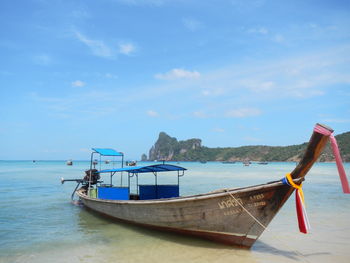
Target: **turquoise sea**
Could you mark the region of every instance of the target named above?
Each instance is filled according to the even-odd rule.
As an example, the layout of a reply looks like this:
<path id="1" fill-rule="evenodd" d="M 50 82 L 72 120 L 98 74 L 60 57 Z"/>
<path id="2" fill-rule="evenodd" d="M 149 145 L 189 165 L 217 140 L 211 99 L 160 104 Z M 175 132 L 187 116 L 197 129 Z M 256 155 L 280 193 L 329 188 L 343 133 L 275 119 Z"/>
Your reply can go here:
<path id="1" fill-rule="evenodd" d="M 0 263 L 31 262 L 149 262 L 314 262 L 350 262 L 350 195 L 343 194 L 335 164 L 317 163 L 310 171 L 303 186 L 306 200 L 307 210 L 311 225 L 311 233 L 306 235 L 299 233 L 297 225 L 293 195 L 275 218 L 261 237 L 250 250 L 234 248 L 188 237 L 154 231 L 115 222 L 99 216 L 71 203 L 70 196 L 76 184 L 67 182 L 61 186 L 60 178 L 81 178 L 90 163 L 83 161 L 75 161 L 73 166 L 67 166 L 64 161 L 0 161 Z M 204 163 L 179 163 L 188 170 L 180 180 L 181 195 L 186 195 L 206 192 L 221 188 L 247 186 L 277 180 L 294 169 L 296 163 L 270 163 L 266 165 L 251 164 L 247 168 L 240 163 L 228 164 L 210 162 Z M 345 169 L 350 179 L 350 164 L 345 164 Z M 170 181 L 177 179 L 166 177 L 158 180 Z"/>

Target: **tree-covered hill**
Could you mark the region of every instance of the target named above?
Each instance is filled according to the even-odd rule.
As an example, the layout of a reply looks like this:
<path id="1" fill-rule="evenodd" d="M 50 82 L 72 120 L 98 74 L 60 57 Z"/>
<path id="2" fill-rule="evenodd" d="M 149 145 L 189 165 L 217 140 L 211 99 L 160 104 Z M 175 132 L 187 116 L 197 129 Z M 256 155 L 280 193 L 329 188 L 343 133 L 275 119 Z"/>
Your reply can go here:
<path id="1" fill-rule="evenodd" d="M 201 145 L 201 139 L 191 139 L 183 141 L 179 141 L 175 138 L 168 135 L 164 132 L 161 132 L 158 139 L 154 145 L 150 150 L 148 160 L 188 161 L 244 161 L 248 160 L 255 161 L 299 161 L 306 148 L 307 143 L 297 145 L 285 146 L 265 146 L 261 145 L 253 146 L 229 147 L 223 148 L 211 148 Z M 350 131 L 336 136 L 343 159 L 346 162 L 350 162 Z M 330 161 L 335 161 L 329 144 L 319 159 L 323 162 Z"/>

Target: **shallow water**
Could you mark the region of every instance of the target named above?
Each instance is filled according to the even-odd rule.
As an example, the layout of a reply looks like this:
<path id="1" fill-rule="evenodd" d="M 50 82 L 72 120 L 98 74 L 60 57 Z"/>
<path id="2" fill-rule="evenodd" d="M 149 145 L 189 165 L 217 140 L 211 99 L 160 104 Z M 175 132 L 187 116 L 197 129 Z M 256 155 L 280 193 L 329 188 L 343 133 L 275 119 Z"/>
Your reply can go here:
<path id="1" fill-rule="evenodd" d="M 0 161 L 0 258 L 0 262 L 148 262 L 297 262 L 350 262 L 350 225 L 349 221 L 350 211 L 350 195 L 343 195 L 335 164 L 316 164 L 309 173 L 303 187 L 306 199 L 308 213 L 312 228 L 310 234 L 305 235 L 298 232 L 293 195 L 288 201 L 260 238 L 250 250 L 234 248 L 202 240 L 149 230 L 134 226 L 117 223 L 99 216 L 71 203 L 70 196 L 76 184 L 68 182 L 61 186 L 60 178 L 81 178 L 84 170 L 88 168 L 89 162 L 74 162 L 74 166 L 68 166 L 62 161 L 51 162 L 47 161 Z M 270 163 L 266 165 L 253 164 L 245 168 L 241 163 L 231 164 L 213 163 L 209 162 L 205 164 L 197 163 L 179 163 L 188 169 L 180 181 L 182 195 L 194 194 L 211 191 L 220 188 L 247 186 L 280 179 L 295 167 L 295 163 Z M 177 182 L 175 177 L 159 176 L 160 183 Z M 153 177 L 144 177 L 139 180 L 153 180 Z M 350 176 L 350 165 L 344 167 Z"/>

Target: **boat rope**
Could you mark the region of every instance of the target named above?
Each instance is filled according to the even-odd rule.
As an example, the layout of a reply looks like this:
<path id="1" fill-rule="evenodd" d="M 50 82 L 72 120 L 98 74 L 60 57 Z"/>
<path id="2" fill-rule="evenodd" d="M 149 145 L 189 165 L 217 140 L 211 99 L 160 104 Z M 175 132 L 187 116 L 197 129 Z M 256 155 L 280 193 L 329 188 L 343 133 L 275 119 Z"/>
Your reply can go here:
<path id="1" fill-rule="evenodd" d="M 267 230 L 267 227 L 263 224 L 246 209 L 241 203 L 241 202 L 238 201 L 228 189 L 225 189 L 225 190 L 231 197 L 235 202 L 236 203 L 251 217 L 265 230 Z"/>
<path id="2" fill-rule="evenodd" d="M 285 177 L 286 178 L 286 182 L 285 180 L 282 180 L 283 183 L 293 187 L 294 188 L 300 191 L 300 194 L 302 198 L 302 199 L 304 203 L 304 196 L 302 188 L 302 183 L 299 184 L 299 185 L 295 183 L 294 182 L 290 173 L 287 173 Z"/>
<path id="3" fill-rule="evenodd" d="M 295 254 L 299 255 L 299 256 L 304 262 L 309 263 L 311 262 L 309 261 L 308 261 L 305 255 L 304 255 L 300 252 L 297 249 L 293 248 L 283 240 L 277 236 L 269 229 L 262 223 L 251 213 L 245 208 L 241 202 L 239 202 L 229 190 L 230 189 L 225 189 L 225 190 L 236 203 L 257 223 L 266 231 L 270 233 L 272 236 L 273 237 L 281 243 L 284 244 L 282 245 L 295 253 Z"/>

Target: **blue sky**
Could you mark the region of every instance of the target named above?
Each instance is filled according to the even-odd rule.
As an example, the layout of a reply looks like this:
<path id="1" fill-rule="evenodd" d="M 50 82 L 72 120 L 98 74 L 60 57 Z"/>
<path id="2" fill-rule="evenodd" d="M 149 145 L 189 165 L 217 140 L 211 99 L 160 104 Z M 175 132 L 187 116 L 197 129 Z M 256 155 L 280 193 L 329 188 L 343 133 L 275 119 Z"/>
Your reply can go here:
<path id="1" fill-rule="evenodd" d="M 203 145 L 210 147 L 253 145 L 291 145 L 307 141 L 316 122 L 324 123 L 334 128 L 337 134 L 350 131 L 350 2 L 305 0 L 301 1 L 257 1 L 133 0 L 68 1 L 60 0 L 0 1 L 0 86 L 1 94 L 0 129 L 1 159 L 88 159 L 90 147 L 111 147 L 124 152 L 128 159 L 139 159 L 142 153 L 147 153 L 162 130 L 177 139 L 201 138 Z"/>

